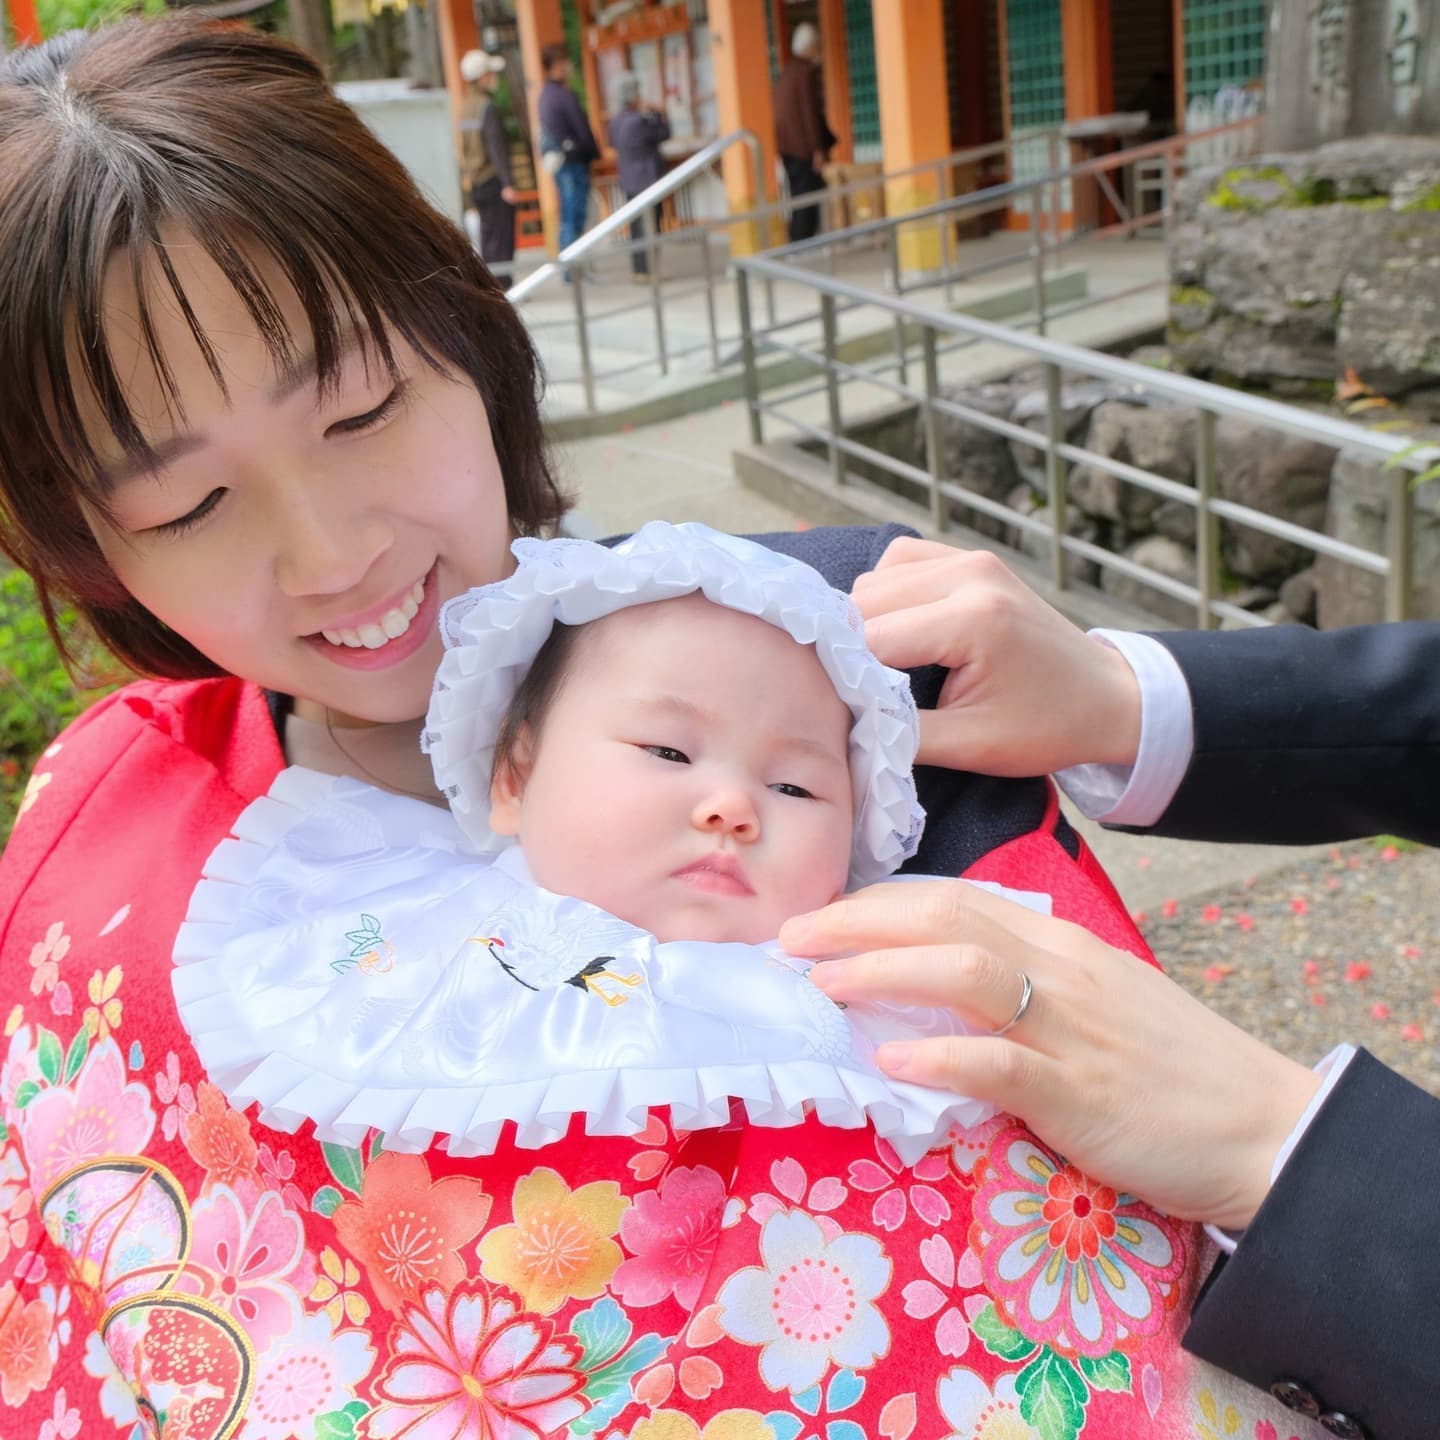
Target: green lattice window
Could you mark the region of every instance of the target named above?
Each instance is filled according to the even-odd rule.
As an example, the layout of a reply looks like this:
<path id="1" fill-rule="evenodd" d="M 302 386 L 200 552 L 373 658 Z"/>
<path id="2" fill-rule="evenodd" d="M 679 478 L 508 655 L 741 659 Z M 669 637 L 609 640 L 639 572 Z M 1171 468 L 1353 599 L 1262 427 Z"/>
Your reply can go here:
<path id="1" fill-rule="evenodd" d="M 873 30 L 870 0 L 845 0 L 846 37 L 850 86 L 851 116 L 855 161 L 860 162 L 879 161 L 882 154 L 880 117 Z"/>
<path id="2" fill-rule="evenodd" d="M 1239 89 L 1260 81 L 1264 73 L 1264 46 L 1269 0 L 1183 0 L 1185 91 L 1188 105 L 1197 101 L 1215 107 L 1215 97 L 1223 91 Z"/>
<path id="3" fill-rule="evenodd" d="M 1045 174 L 1050 162 L 1049 146 L 1043 137 L 1027 140 L 1027 133 L 1053 129 L 1063 123 L 1065 116 L 1064 68 L 1060 0 L 1006 0 L 1006 35 L 1011 124 L 1011 134 L 1014 139 L 1012 179 L 1022 180 Z M 1021 196 L 1013 207 L 1018 211 L 1029 211 L 1029 198 Z"/>

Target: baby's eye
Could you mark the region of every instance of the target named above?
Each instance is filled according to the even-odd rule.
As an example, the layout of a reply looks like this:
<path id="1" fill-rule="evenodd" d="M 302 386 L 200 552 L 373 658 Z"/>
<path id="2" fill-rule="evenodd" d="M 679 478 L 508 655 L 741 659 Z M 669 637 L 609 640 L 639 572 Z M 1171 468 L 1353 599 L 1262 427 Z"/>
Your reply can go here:
<path id="1" fill-rule="evenodd" d="M 661 759 L 671 763 L 688 765 L 690 761 L 688 756 L 683 752 L 675 748 L 661 745 L 647 745 L 640 747 L 647 752 Z"/>
<path id="2" fill-rule="evenodd" d="M 816 798 L 813 793 L 802 787 L 782 782 L 774 784 L 769 787 L 776 792 L 789 797 L 807 799 L 812 799 Z"/>

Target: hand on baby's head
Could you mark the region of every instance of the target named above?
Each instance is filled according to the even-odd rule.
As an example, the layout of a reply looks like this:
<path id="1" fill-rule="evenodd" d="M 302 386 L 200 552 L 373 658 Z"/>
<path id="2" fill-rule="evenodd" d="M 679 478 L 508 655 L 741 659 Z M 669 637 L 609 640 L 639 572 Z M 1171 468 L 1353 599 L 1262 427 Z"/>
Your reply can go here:
<path id="1" fill-rule="evenodd" d="M 491 795 L 491 829 L 518 838 L 537 884 L 591 902 L 665 940 L 758 942 L 773 938 L 786 918 L 825 905 L 844 889 L 851 857 L 854 805 L 848 753 L 852 716 L 814 652 L 773 624 L 693 595 L 626 608 L 580 628 L 556 627 L 511 708 L 497 751 Z"/>

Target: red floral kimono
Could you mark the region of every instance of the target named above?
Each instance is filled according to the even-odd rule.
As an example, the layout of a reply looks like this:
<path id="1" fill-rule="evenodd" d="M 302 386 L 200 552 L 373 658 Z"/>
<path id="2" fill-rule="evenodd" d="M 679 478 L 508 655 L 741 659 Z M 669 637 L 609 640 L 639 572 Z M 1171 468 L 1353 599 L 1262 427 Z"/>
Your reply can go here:
<path id="1" fill-rule="evenodd" d="M 540 1151 L 503 1146 L 480 1160 L 387 1151 L 379 1133 L 354 1150 L 267 1129 L 233 1109 L 199 1069 L 171 996 L 171 946 L 202 864 L 242 808 L 265 790 L 283 762 L 261 694 L 237 681 L 134 685 L 94 709 L 42 757 L 0 869 L 0 1004 L 6 1048 L 0 1094 L 0 1440 L 160 1436 L 167 1440 L 454 1440 L 562 1436 L 649 1440 L 1073 1440 L 1094 1437 L 1285 1440 L 1306 1423 L 1182 1352 L 1179 1342 L 1201 1269 L 1198 1232 L 1083 1176 L 1009 1118 L 959 1132 L 910 1168 L 869 1131 L 747 1125 L 678 1134 L 657 1114 L 638 1138 L 569 1137 Z M 1056 910 L 1140 954 L 1144 948 L 1091 856 L 1072 859 L 1045 829 L 992 852 L 971 875 L 1052 894 Z"/>

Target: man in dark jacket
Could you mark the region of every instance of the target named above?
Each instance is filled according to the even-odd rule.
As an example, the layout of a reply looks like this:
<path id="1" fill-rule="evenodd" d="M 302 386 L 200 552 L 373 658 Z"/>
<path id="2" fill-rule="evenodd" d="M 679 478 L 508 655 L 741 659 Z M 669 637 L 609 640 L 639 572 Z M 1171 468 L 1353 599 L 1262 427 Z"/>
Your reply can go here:
<path id="1" fill-rule="evenodd" d="M 825 189 L 821 172 L 837 139 L 826 121 L 820 87 L 819 36 L 814 26 L 804 22 L 795 28 L 791 41 L 791 57 L 777 83 L 774 100 L 777 146 L 785 168 L 791 202 Z M 791 209 L 788 230 L 790 242 L 811 238 L 819 232 L 820 208 L 818 201 Z"/>
<path id="2" fill-rule="evenodd" d="M 460 61 L 460 74 L 467 87 L 460 109 L 459 126 L 463 191 L 480 218 L 480 256 L 495 274 L 502 288 L 508 290 L 513 277 L 510 268 L 515 252 L 515 192 L 512 182 L 508 141 L 501 112 L 493 96 L 506 63 L 503 58 L 478 49 L 467 52 Z"/>
<path id="3" fill-rule="evenodd" d="M 572 67 L 567 45 L 558 42 L 543 48 L 542 63 L 546 79 L 538 101 L 542 154 L 560 152 L 564 161 L 553 171 L 560 202 L 559 246 L 562 251 L 579 238 L 585 228 L 590 190 L 590 167 L 599 156 L 599 149 L 587 117 L 568 81 Z"/>
<path id="4" fill-rule="evenodd" d="M 609 139 L 616 153 L 620 184 L 628 200 L 633 199 L 659 180 L 667 168 L 659 147 L 672 134 L 667 119 L 657 108 L 641 108 L 639 82 L 634 74 L 626 73 L 618 78 L 616 98 L 620 108 L 609 123 Z M 649 276 L 648 252 L 638 248 L 631 251 L 632 270 L 637 279 Z M 645 237 L 644 216 L 637 216 L 630 226 L 631 241 L 639 244 Z M 661 224 L 663 205 L 656 204 L 653 213 L 657 234 Z"/>

